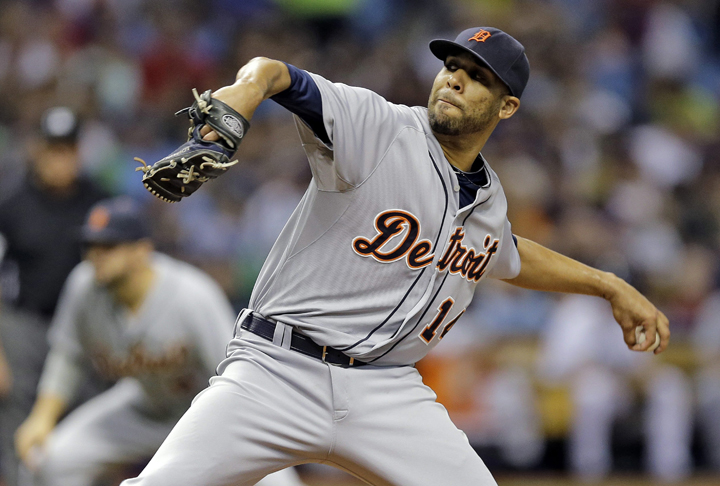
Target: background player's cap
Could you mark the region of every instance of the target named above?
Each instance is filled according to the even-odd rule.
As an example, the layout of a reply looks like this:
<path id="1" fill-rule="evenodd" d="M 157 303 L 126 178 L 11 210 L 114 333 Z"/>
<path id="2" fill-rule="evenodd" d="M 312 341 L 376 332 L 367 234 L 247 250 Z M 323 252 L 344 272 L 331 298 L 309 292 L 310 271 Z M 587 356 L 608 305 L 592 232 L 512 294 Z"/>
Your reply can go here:
<path id="1" fill-rule="evenodd" d="M 529 62 L 526 55 L 524 46 L 510 35 L 498 29 L 490 27 L 474 27 L 461 32 L 454 41 L 438 39 L 429 42 L 430 49 L 435 56 L 444 61 L 449 54 L 460 52 L 468 52 L 484 65 L 493 71 L 508 87 L 512 95 L 519 98 L 524 90 L 529 78 Z"/>
<path id="2" fill-rule="evenodd" d="M 68 107 L 59 106 L 50 108 L 43 113 L 41 120 L 41 132 L 43 137 L 47 142 L 73 144 L 77 143 L 80 126 L 79 119 L 76 113 Z"/>
<path id="3" fill-rule="evenodd" d="M 87 244 L 111 244 L 135 241 L 150 237 L 150 232 L 141 208 L 139 204 L 128 196 L 122 196 L 101 201 L 91 209 L 81 230 L 81 240 Z"/>

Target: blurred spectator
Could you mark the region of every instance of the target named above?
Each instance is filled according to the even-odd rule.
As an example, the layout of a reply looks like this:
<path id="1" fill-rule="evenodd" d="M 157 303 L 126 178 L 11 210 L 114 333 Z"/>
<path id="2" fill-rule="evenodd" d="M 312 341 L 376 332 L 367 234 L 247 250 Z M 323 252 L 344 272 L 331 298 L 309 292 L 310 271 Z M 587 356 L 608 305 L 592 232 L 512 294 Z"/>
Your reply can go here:
<path id="1" fill-rule="evenodd" d="M 81 251 L 78 231 L 89 208 L 105 195 L 92 181 L 80 175 L 80 162 L 78 154 L 78 137 L 80 126 L 76 114 L 66 107 L 56 107 L 47 111 L 42 118 L 40 139 L 34 140 L 31 146 L 31 159 L 28 174 L 15 188 L 3 197 L 0 206 L 0 232 L 7 248 L 3 268 L 7 278 L 12 271 L 16 279 L 6 278 L 2 293 L 6 304 L 0 314 L 0 331 L 2 346 L 8 367 L 0 366 L 1 382 L 6 393 L 0 414 L 0 440 L 2 444 L 2 473 L 8 485 L 14 485 L 18 468 L 13 447 L 13 434 L 29 412 L 35 397 L 36 389 L 47 351 L 46 333 L 64 281 L 70 271 L 80 261 Z"/>
<path id="2" fill-rule="evenodd" d="M 720 291 L 716 290 L 708 296 L 701 306 L 693 339 L 700 363 L 700 367 L 697 377 L 697 394 L 699 419 L 704 447 L 708 457 L 708 462 L 715 471 L 720 472 L 720 418 Z"/>

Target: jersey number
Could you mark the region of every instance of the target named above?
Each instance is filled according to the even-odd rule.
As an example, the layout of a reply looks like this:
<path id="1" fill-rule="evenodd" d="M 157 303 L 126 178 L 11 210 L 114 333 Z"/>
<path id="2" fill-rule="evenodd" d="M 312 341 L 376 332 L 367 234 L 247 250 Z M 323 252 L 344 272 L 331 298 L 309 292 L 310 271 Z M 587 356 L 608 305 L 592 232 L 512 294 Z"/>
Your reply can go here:
<path id="1" fill-rule="evenodd" d="M 420 336 L 428 345 L 436 335 L 439 328 L 447 316 L 454 304 L 454 300 L 449 296 L 445 301 L 442 302 L 438 308 L 438 312 L 432 322 L 426 326 Z M 443 338 L 455 324 L 464 313 L 466 309 L 463 309 L 460 313 L 447 324 L 440 335 L 439 339 Z"/>

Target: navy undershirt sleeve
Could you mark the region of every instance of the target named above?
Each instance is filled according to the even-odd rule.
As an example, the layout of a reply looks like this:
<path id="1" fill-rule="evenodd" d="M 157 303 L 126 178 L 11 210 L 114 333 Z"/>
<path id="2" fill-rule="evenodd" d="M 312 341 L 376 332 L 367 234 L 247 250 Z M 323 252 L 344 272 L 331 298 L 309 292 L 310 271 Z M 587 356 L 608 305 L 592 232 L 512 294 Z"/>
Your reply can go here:
<path id="1" fill-rule="evenodd" d="M 287 63 L 285 63 L 289 71 L 291 79 L 291 83 L 289 88 L 271 97 L 271 99 L 302 119 L 313 131 L 318 138 L 327 144 L 331 143 L 323 122 L 322 103 L 322 98 L 319 89 L 310 74 Z"/>

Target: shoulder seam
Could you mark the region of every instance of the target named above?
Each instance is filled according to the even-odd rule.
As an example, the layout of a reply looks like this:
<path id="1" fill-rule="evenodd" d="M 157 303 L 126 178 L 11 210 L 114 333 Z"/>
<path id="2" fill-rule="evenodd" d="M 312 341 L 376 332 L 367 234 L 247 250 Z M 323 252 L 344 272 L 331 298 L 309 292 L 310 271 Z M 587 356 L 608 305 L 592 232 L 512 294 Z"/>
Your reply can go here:
<path id="1" fill-rule="evenodd" d="M 370 173 L 361 181 L 358 184 L 354 185 L 344 179 L 336 172 L 337 178 L 351 186 L 351 189 L 345 190 L 325 190 L 318 188 L 318 192 L 331 192 L 341 193 L 350 192 L 362 186 L 371 177 L 384 161 L 389 151 L 402 133 L 407 129 L 414 130 L 418 132 L 424 133 L 423 131 L 412 125 L 404 125 L 398 132 L 388 146 L 386 150 L 379 159 L 378 162 Z"/>

